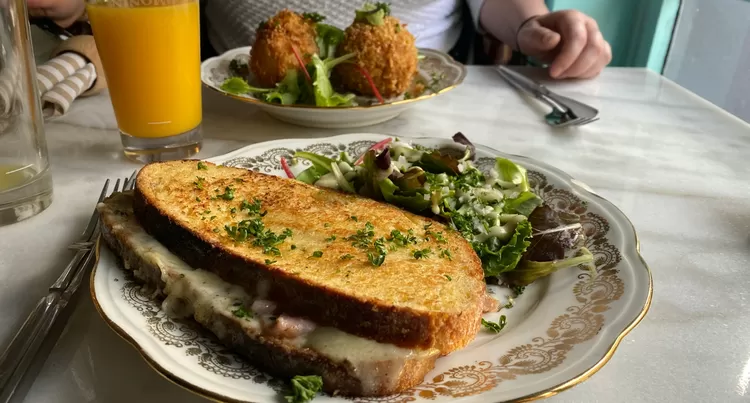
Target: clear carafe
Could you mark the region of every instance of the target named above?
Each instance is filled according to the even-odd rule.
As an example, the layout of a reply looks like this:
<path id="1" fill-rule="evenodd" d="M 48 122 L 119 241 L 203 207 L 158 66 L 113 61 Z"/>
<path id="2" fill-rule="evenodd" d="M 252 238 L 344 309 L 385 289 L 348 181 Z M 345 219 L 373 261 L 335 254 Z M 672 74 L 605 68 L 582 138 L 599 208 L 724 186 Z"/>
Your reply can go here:
<path id="1" fill-rule="evenodd" d="M 38 214 L 50 205 L 53 193 L 43 121 L 36 80 L 36 69 L 32 50 L 30 32 L 25 0 L 0 1 L 0 225 L 11 224 Z"/>

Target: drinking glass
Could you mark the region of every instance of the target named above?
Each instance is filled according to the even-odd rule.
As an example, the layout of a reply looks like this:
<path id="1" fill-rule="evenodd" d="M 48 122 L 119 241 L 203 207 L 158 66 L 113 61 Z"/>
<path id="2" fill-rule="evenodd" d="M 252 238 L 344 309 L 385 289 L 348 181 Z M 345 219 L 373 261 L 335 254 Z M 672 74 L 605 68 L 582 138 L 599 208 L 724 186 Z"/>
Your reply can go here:
<path id="1" fill-rule="evenodd" d="M 0 225 L 10 224 L 34 216 L 48 207 L 52 201 L 52 185 L 40 103 L 36 82 L 36 69 L 32 51 L 30 33 L 25 0 L 0 1 Z"/>
<path id="2" fill-rule="evenodd" d="M 184 158 L 195 154 L 200 150 L 202 138 L 200 128 L 202 118 L 200 64 L 199 0 L 87 0 L 87 13 L 102 62 L 126 157 L 143 162 Z"/>

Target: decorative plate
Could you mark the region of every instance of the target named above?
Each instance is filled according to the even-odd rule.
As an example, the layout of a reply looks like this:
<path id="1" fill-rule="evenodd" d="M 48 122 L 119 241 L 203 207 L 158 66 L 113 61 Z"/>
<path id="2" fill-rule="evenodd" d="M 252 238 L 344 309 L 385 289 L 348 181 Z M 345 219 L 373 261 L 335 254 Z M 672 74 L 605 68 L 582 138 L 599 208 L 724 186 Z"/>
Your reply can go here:
<path id="1" fill-rule="evenodd" d="M 272 116 L 282 121 L 303 126 L 322 128 L 354 128 L 376 124 L 395 118 L 406 109 L 416 104 L 444 93 L 461 84 L 467 73 L 466 67 L 456 61 L 450 56 L 437 50 L 423 49 L 418 50 L 424 57 L 419 63 L 417 80 L 423 81 L 428 89 L 418 97 L 407 99 L 402 96 L 388 100 L 383 104 L 378 104 L 370 97 L 359 97 L 355 99 L 360 106 L 340 107 L 320 107 L 300 105 L 284 105 L 267 103 L 250 95 L 234 95 L 223 91 L 220 87 L 225 80 L 230 77 L 229 64 L 235 58 L 249 58 L 250 46 L 230 50 L 219 56 L 207 59 L 201 65 L 201 77 L 204 84 L 215 91 L 241 101 L 254 104 Z"/>
<path id="2" fill-rule="evenodd" d="M 497 335 L 482 330 L 468 347 L 438 360 L 435 368 L 420 385 L 401 394 L 387 397 L 350 399 L 362 403 L 442 402 L 461 397 L 463 402 L 482 403 L 533 399 L 550 396 L 586 380 L 609 360 L 623 337 L 639 323 L 649 309 L 652 293 L 651 273 L 638 251 L 638 241 L 633 226 L 620 210 L 556 168 L 525 157 L 509 156 L 484 146 L 477 146 L 477 167 L 489 169 L 498 155 L 509 158 L 527 167 L 532 188 L 553 208 L 579 217 L 587 235 L 587 246 L 595 256 L 595 269 L 572 268 L 560 271 L 527 287 L 512 308 L 485 315 L 485 319 L 497 321 L 502 313 L 507 316 L 507 326 Z M 99 313 L 117 333 L 130 342 L 155 369 L 169 379 L 196 393 L 216 400 L 236 402 L 277 403 L 284 384 L 255 369 L 251 363 L 225 349 L 209 334 L 192 321 L 173 320 L 129 277 L 109 250 L 103 246 L 98 265 L 91 276 L 91 293 Z M 276 175 L 283 175 L 278 157 L 288 156 L 296 150 L 305 150 L 335 156 L 342 150 L 357 156 L 385 136 L 374 134 L 353 134 L 321 139 L 280 140 L 252 145 L 210 161 Z M 450 139 L 418 138 L 415 142 L 430 147 L 439 147 L 453 143 Z M 491 285 L 490 290 L 503 302 L 509 290 Z M 315 402 L 342 402 L 348 399 L 319 396 Z M 301 164 L 291 168 L 299 173 L 305 166 Z"/>

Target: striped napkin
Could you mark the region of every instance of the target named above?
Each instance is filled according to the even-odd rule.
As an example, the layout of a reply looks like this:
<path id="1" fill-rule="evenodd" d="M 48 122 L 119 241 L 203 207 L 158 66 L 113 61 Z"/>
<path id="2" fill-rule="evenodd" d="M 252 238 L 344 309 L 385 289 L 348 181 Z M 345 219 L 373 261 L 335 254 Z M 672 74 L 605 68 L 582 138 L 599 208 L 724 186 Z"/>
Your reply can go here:
<path id="1" fill-rule="evenodd" d="M 66 113 L 75 99 L 93 86 L 97 78 L 95 65 L 76 53 L 68 52 L 59 55 L 37 68 L 37 81 L 42 103 L 42 109 L 44 117 L 60 116 Z M 0 119 L 11 116 L 16 105 L 20 100 L 17 92 L 18 74 L 18 65 L 7 60 L 5 65 L 0 72 Z"/>
<path id="2" fill-rule="evenodd" d="M 71 52 L 66 52 L 55 57 L 37 68 L 37 81 L 39 90 L 41 94 L 42 108 L 45 117 L 59 116 L 66 113 L 75 99 L 92 87 L 97 78 L 97 73 L 94 64 L 86 61 L 82 56 Z"/>

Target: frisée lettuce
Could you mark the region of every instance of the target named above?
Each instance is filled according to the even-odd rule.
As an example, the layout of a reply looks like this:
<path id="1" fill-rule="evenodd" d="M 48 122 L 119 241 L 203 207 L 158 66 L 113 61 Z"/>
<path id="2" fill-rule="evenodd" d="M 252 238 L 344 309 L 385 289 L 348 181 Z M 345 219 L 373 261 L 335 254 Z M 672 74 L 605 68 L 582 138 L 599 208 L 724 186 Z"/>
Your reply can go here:
<path id="1" fill-rule="evenodd" d="M 453 136 L 458 146 L 441 149 L 431 149 L 397 140 L 387 140 L 376 144 L 354 163 L 345 152 L 336 159 L 303 151 L 295 153 L 295 158 L 308 160 L 312 165 L 297 176 L 297 179 L 313 185 L 337 189 L 393 204 L 412 212 L 437 218 L 462 235 L 471 245 L 481 260 L 486 277 L 500 277 L 510 284 L 525 285 L 560 269 L 592 262 L 593 256 L 575 240 L 584 239 L 579 225 L 564 222 L 547 207 L 540 209 L 544 204 L 542 199 L 532 191 L 525 168 L 506 158 L 496 158 L 494 167 L 485 174 L 472 163 L 476 156 L 476 148 L 462 133 Z"/>

